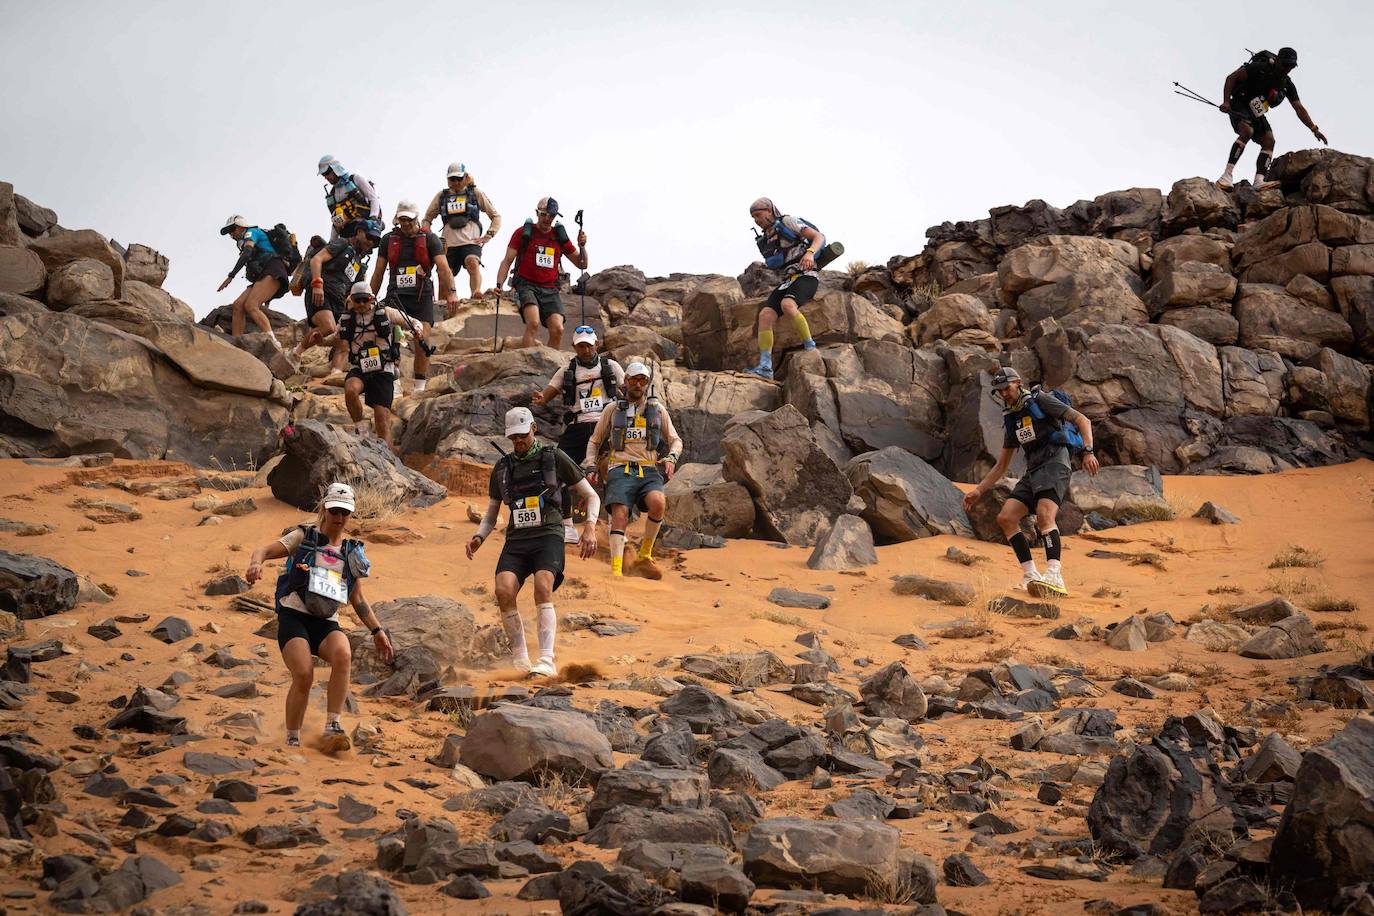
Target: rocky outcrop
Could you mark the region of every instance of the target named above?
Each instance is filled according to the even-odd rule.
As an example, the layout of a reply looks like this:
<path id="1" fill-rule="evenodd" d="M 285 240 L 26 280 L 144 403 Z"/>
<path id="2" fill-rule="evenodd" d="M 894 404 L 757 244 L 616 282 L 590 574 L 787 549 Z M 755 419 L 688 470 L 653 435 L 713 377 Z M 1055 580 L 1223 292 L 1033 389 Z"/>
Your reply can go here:
<path id="1" fill-rule="evenodd" d="M 943 534 L 973 537 L 973 530 L 962 507 L 962 493 L 932 467 L 913 455 L 894 446 L 855 457 L 844 469 L 856 496 L 863 500 L 865 507 L 862 514 L 877 537 L 889 541 L 903 541 Z"/>
<path id="2" fill-rule="evenodd" d="M 671 525 L 700 533 L 735 538 L 744 537 L 753 530 L 755 519 L 755 507 L 749 491 L 743 484 L 725 480 L 720 465 L 689 464 L 679 467 L 664 489 L 667 501 L 666 520 Z"/>
<path id="3" fill-rule="evenodd" d="M 370 437 L 360 437 L 346 430 L 328 426 L 316 420 L 305 420 L 291 425 L 282 434 L 284 454 L 280 462 L 268 473 L 267 482 L 276 498 L 306 511 L 314 511 L 327 485 L 336 481 L 348 482 L 377 506 L 402 505 L 425 507 L 442 500 L 448 493 L 443 486 L 408 468 L 380 441 Z M 367 515 L 360 507 L 360 517 Z"/>

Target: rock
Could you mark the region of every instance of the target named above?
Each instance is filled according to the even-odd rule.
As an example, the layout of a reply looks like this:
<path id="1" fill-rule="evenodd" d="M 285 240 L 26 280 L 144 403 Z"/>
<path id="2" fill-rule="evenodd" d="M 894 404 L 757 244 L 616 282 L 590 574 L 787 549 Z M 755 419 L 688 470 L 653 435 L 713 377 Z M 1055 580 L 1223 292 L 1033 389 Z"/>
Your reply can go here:
<path id="1" fill-rule="evenodd" d="M 317 882 L 313 887 L 317 890 L 322 882 L 326 888 L 326 898 L 302 903 L 295 909 L 295 916 L 405 916 L 407 909 L 388 881 L 362 870 L 354 870 Z"/>
<path id="2" fill-rule="evenodd" d="M 1137 615 L 1120 622 L 1109 632 L 1104 641 L 1109 647 L 1122 651 L 1136 652 L 1147 651 L 1148 643 L 1144 621 Z"/>
<path id="3" fill-rule="evenodd" d="M 189 623 L 180 617 L 169 616 L 165 618 L 149 632 L 157 640 L 166 644 L 171 644 L 193 636 L 193 631 Z"/>
<path id="4" fill-rule="evenodd" d="M 27 235 L 33 237 L 40 237 L 57 225 L 58 219 L 56 213 L 51 209 L 37 204 L 22 195 L 13 194 L 15 216 L 18 227 Z"/>
<path id="5" fill-rule="evenodd" d="M 878 560 L 874 546 L 872 530 L 860 517 L 849 515 L 838 516 L 829 529 L 821 535 L 807 561 L 807 568 L 830 571 L 851 570 L 876 564 Z"/>
<path id="6" fill-rule="evenodd" d="M 961 331 L 973 329 L 982 331 L 990 335 L 993 331 L 993 321 L 984 303 L 974 296 L 964 293 L 948 293 L 935 300 L 931 307 L 920 316 L 913 325 L 911 331 L 914 341 L 919 348 L 954 336 Z"/>
<path id="7" fill-rule="evenodd" d="M 1172 518 L 1172 510 L 1163 494 L 1163 481 L 1157 468 L 1134 465 L 1117 465 L 1102 468 L 1096 476 L 1079 471 L 1072 475 L 1069 490 L 1069 498 L 1085 515 L 1094 512 L 1111 520 Z"/>
<path id="8" fill-rule="evenodd" d="M 0 244 L 0 292 L 27 297 L 36 297 L 44 291 L 46 283 L 47 273 L 41 258 L 26 248 L 9 245 Z M 47 311 L 39 304 L 39 310 Z"/>
<path id="9" fill-rule="evenodd" d="M 306 420 L 295 424 L 282 434 L 286 456 L 267 476 L 274 497 L 305 511 L 313 511 L 326 486 L 337 480 L 366 481 L 366 493 L 380 504 L 401 505 L 423 508 L 442 500 L 447 494 L 446 488 L 408 468 L 379 440 L 360 437 L 313 420 Z"/>
<path id="10" fill-rule="evenodd" d="M 831 459 L 820 449 L 803 416 L 789 404 L 770 413 L 743 415 L 727 430 L 722 440 L 725 453 L 723 468 L 724 478 L 743 484 L 753 496 L 758 512 L 756 524 L 769 537 L 791 544 L 813 545 L 832 518 L 842 514 L 853 492 L 848 481 Z"/>
<path id="11" fill-rule="evenodd" d="M 776 384 L 746 375 L 695 371 L 672 367 L 662 367 L 657 380 L 663 401 L 670 410 L 675 426 L 684 441 L 684 461 L 690 463 L 720 464 L 724 456 L 722 439 L 726 426 L 734 417 L 754 410 L 773 411 L 783 404 L 782 392 Z"/>
<path id="12" fill-rule="evenodd" d="M 107 298 L 118 298 L 122 293 L 125 269 L 124 261 L 113 249 L 105 238 L 92 229 L 73 230 L 57 230 L 42 238 L 29 242 L 29 249 L 40 257 L 48 271 L 54 271 L 65 265 L 81 259 L 92 259 L 100 262 L 110 268 L 114 282 L 113 295 Z"/>
<path id="13" fill-rule="evenodd" d="M 1238 524 L 1241 520 L 1224 508 L 1208 500 L 1194 513 L 1193 517 L 1207 519 L 1212 525 L 1233 524 Z"/>
<path id="14" fill-rule="evenodd" d="M 892 541 L 902 541 L 943 534 L 973 537 L 973 530 L 962 507 L 962 493 L 929 465 L 916 456 L 893 446 L 855 457 L 844 469 L 855 494 L 864 500 L 865 507 L 863 515 L 876 537 Z"/>
<path id="15" fill-rule="evenodd" d="M 1138 408 L 1179 410 L 1186 408 L 1220 415 L 1224 402 L 1220 362 L 1215 347 L 1177 328 L 1163 325 L 1115 325 L 1095 325 L 1076 357 L 1073 379 L 1064 386 L 1074 399 L 1076 408 L 1094 418 Z"/>
<path id="16" fill-rule="evenodd" d="M 462 745 L 461 762 L 482 775 L 501 780 L 538 781 L 555 774 L 574 781 L 614 765 L 611 748 L 607 740 L 585 716 L 575 713 L 506 704 L 492 709 L 475 718 L 468 728 Z"/>
<path id="17" fill-rule="evenodd" d="M 734 843 L 730 823 L 722 812 L 714 808 L 697 809 L 655 808 L 622 805 L 604 813 L 595 827 L 582 840 L 589 845 L 605 848 L 620 848 L 638 840 L 651 840 L 664 843 L 696 843 L 732 847 Z"/>
<path id="18" fill-rule="evenodd" d="M 49 273 L 47 282 L 46 295 L 49 307 L 56 311 L 87 302 L 115 298 L 115 282 L 113 273 L 108 265 L 91 259 L 83 258 L 69 262 Z"/>
<path id="19" fill-rule="evenodd" d="M 861 682 L 860 691 L 870 715 L 902 719 L 911 722 L 922 720 L 927 713 L 928 701 L 920 685 L 913 680 L 900 662 L 892 662 Z"/>
<path id="20" fill-rule="evenodd" d="M 169 262 L 168 258 L 150 247 L 139 243 L 133 243 L 128 246 L 124 253 L 126 286 L 130 281 L 138 281 L 154 287 L 160 288 L 166 277 L 169 269 Z"/>
<path id="21" fill-rule="evenodd" d="M 724 912 L 744 912 L 755 890 L 755 884 L 736 866 L 718 862 L 701 862 L 691 861 L 684 864 L 679 881 L 679 895 L 684 902 L 702 904 Z"/>
<path id="22" fill-rule="evenodd" d="M 779 587 L 771 590 L 768 597 L 769 602 L 779 606 L 811 610 L 822 610 L 831 606 L 831 599 L 822 595 L 804 592 L 789 588 Z"/>
<path id="23" fill-rule="evenodd" d="M 1264 738 L 1256 752 L 1244 761 L 1243 768 L 1246 780 L 1256 783 L 1293 782 L 1302 764 L 1303 758 L 1278 732 L 1272 732 Z"/>
<path id="24" fill-rule="evenodd" d="M 1325 645 L 1305 614 L 1298 613 L 1277 622 L 1256 634 L 1240 646 L 1238 651 L 1243 657 L 1261 659 L 1275 659 L 1294 658 L 1325 651 Z"/>
<path id="25" fill-rule="evenodd" d="M 690 683 L 661 704 L 660 708 L 664 715 L 679 719 L 688 724 L 694 734 L 707 734 L 716 728 L 738 723 L 738 716 L 724 699 L 704 687 Z"/>
<path id="26" fill-rule="evenodd" d="M 709 679 L 739 687 L 748 688 L 792 682 L 792 671 L 783 661 L 771 652 L 761 651 L 753 654 L 736 653 L 684 656 L 682 660 L 683 670 Z"/>
<path id="27" fill-rule="evenodd" d="M 1242 876 L 1224 881 L 1209 888 L 1202 894 L 1198 903 L 1200 913 L 1240 914 L 1260 911 L 1264 909 L 1269 900 L 1269 894 L 1253 880 Z"/>
<path id="28" fill-rule="evenodd" d="M 875 888 L 890 888 L 917 876 L 928 878 L 930 887 L 915 888 L 914 902 L 932 902 L 934 898 L 934 867 L 927 859 L 928 871 L 914 860 L 905 859 L 899 850 L 899 831 L 887 825 L 862 821 L 821 821 L 798 818 L 776 818 L 758 822 L 747 832 L 743 846 L 743 871 L 760 886 L 786 888 L 817 888 L 825 892 L 863 897 L 872 895 Z"/>
<path id="29" fill-rule="evenodd" d="M 1370 369 L 1361 362 L 1324 347 L 1306 361 L 1306 366 L 1318 370 L 1325 381 L 1326 405 L 1338 423 L 1356 430 L 1367 430 L 1370 426 Z"/>
<path id="30" fill-rule="evenodd" d="M 977 595 L 975 589 L 964 583 L 944 581 L 917 574 L 895 576 L 893 587 L 895 593 L 901 595 L 913 595 L 953 606 L 966 606 L 972 604 Z"/>
<path id="31" fill-rule="evenodd" d="M 408 650 L 422 650 L 433 668 L 426 677 L 436 675 L 448 667 L 461 667 L 470 664 L 480 656 L 474 615 L 468 606 L 438 594 L 401 597 L 373 605 L 387 631 L 397 655 L 396 662 L 389 664 L 379 659 L 369 633 L 361 629 L 350 635 L 353 654 L 352 666 L 355 674 L 362 673 L 384 681 L 405 667 L 402 657 Z"/>
<path id="32" fill-rule="evenodd" d="M 1213 182 L 1205 178 L 1196 177 L 1180 180 L 1174 183 L 1164 203 L 1161 214 L 1162 228 L 1167 235 L 1175 235 L 1189 228 L 1208 229 L 1217 227 L 1234 229 L 1240 218 L 1239 210 L 1232 195 L 1217 188 Z"/>
<path id="33" fill-rule="evenodd" d="M 707 771 L 712 788 L 738 789 L 745 791 L 769 791 L 786 781 L 786 777 L 765 762 L 757 751 L 743 749 L 719 748 L 708 758 Z"/>
<path id="34" fill-rule="evenodd" d="M 79 585 L 77 575 L 71 570 L 44 557 L 0 551 L 0 609 L 13 614 L 20 620 L 36 619 L 69 610 L 76 605 Z"/>
<path id="35" fill-rule="evenodd" d="M 377 815 L 378 809 L 372 805 L 362 802 L 347 793 L 339 797 L 337 813 L 340 819 L 349 824 L 358 824 L 366 822 Z"/>
<path id="36" fill-rule="evenodd" d="M 1218 265 L 1193 262 L 1186 262 L 1155 270 L 1155 283 L 1146 295 L 1146 301 L 1153 317 L 1176 309 L 1202 307 L 1212 307 L 1228 313 L 1237 289 L 1237 281 L 1228 271 Z"/>
<path id="37" fill-rule="evenodd" d="M 221 596 L 242 594 L 252 589 L 247 581 L 237 574 L 232 574 L 215 578 L 205 586 L 204 594 L 208 596 Z"/>
<path id="38" fill-rule="evenodd" d="M 1233 313 L 1239 322 L 1240 345 L 1251 350 L 1268 349 L 1295 360 L 1308 359 L 1325 346 L 1348 350 L 1354 343 L 1352 327 L 1340 314 L 1309 305 L 1288 294 L 1282 287 L 1259 283 L 1242 283 Z"/>
<path id="39" fill-rule="evenodd" d="M 754 527 L 755 509 L 750 493 L 742 484 L 725 480 L 720 466 L 688 463 L 679 467 L 664 489 L 667 502 L 666 523 L 699 533 L 735 538 L 746 537 Z"/>
<path id="40" fill-rule="evenodd" d="M 1074 236 L 1049 236 L 1011 250 L 998 266 L 998 278 L 1004 299 L 1020 310 L 1024 318 L 1032 323 L 1051 317 L 1061 318 L 1075 312 L 1074 320 L 1108 323 L 1141 322 L 1147 320 L 1146 308 L 1140 297 L 1142 286 L 1138 275 L 1140 256 L 1136 247 L 1122 241 Z"/>
<path id="41" fill-rule="evenodd" d="M 844 798 L 833 801 L 822 810 L 823 814 L 845 820 L 865 820 L 882 822 L 892 815 L 895 805 L 892 799 L 879 795 L 870 789 L 862 788 Z"/>
<path id="42" fill-rule="evenodd" d="M 1005 595 L 989 600 L 987 607 L 990 612 L 1014 618 L 1023 619 L 1037 618 L 1046 619 L 1058 619 L 1060 615 L 1060 607 L 1052 602 L 1029 602 L 1013 596 Z"/>
<path id="43" fill-rule="evenodd" d="M 183 766 L 190 771 L 204 776 L 219 777 L 241 772 L 252 774 L 256 769 L 256 765 L 252 759 L 232 757 L 212 753 L 186 752 L 183 757 Z"/>
<path id="44" fill-rule="evenodd" d="M 620 805 L 628 805 L 652 808 L 673 807 L 703 809 L 707 807 L 710 784 L 703 774 L 688 769 L 650 765 L 643 768 L 612 770 L 602 774 L 586 812 L 588 824 L 594 828 L 606 812 Z"/>
<path id="45" fill-rule="evenodd" d="M 1180 329 L 1214 346 L 1221 347 L 1235 344 L 1239 338 L 1239 323 L 1230 313 L 1207 307 L 1186 307 L 1170 310 L 1160 316 L 1159 323 Z"/>

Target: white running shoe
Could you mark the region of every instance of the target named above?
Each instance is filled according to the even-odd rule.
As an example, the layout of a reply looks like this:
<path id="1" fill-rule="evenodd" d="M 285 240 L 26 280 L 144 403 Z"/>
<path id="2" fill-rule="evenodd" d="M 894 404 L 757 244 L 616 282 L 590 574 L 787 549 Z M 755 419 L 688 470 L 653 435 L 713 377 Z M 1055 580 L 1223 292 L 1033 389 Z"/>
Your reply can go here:
<path id="1" fill-rule="evenodd" d="M 511 660 L 511 664 L 518 672 L 527 673 L 533 669 L 531 663 L 527 656 L 512 656 Z"/>
<path id="2" fill-rule="evenodd" d="M 1254 191 L 1262 191 L 1280 187 L 1280 182 L 1273 180 L 1267 180 L 1260 176 L 1256 176 L 1255 180 L 1251 184 Z"/>
<path id="3" fill-rule="evenodd" d="M 1042 575 L 1038 571 L 1024 573 L 1019 588 L 1023 591 L 1030 592 L 1032 585 L 1044 581 Z"/>
<path id="4" fill-rule="evenodd" d="M 1042 583 L 1060 594 L 1067 594 L 1067 589 L 1061 572 L 1047 572 L 1042 579 Z"/>
<path id="5" fill-rule="evenodd" d="M 1221 177 L 1217 179 L 1215 183 L 1216 187 L 1227 192 L 1232 189 L 1234 184 L 1234 180 L 1231 174 L 1227 173 L 1223 173 Z"/>
<path id="6" fill-rule="evenodd" d="M 580 535 L 574 526 L 565 525 L 563 528 L 563 539 L 566 544 L 576 544 L 580 542 Z"/>
<path id="7" fill-rule="evenodd" d="M 530 668 L 529 675 L 532 677 L 552 677 L 556 675 L 557 671 L 552 658 L 548 657 L 542 657 Z"/>

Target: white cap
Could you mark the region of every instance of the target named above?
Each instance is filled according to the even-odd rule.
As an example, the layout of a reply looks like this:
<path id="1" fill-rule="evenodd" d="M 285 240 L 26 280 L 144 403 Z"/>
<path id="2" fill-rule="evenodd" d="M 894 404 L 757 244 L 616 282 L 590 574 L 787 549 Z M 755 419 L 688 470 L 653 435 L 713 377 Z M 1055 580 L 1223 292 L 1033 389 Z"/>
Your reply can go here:
<path id="1" fill-rule="evenodd" d="M 365 281 L 358 281 L 353 284 L 349 291 L 349 298 L 364 294 L 369 297 L 375 299 L 375 295 L 373 292 L 369 283 Z"/>
<path id="2" fill-rule="evenodd" d="M 573 340 L 574 345 L 582 343 L 587 343 L 596 346 L 598 339 L 594 330 L 588 326 L 583 330 L 579 330 L 574 333 Z"/>
<path id="3" fill-rule="evenodd" d="M 507 412 L 505 418 L 505 436 L 523 435 L 530 432 L 534 423 L 533 413 L 526 407 L 514 407 Z"/>
<path id="4" fill-rule="evenodd" d="M 454 177 L 461 178 L 466 177 L 467 171 L 465 164 L 461 162 L 454 162 L 449 165 L 447 172 L 447 177 L 452 178 Z"/>
<path id="5" fill-rule="evenodd" d="M 331 155 L 328 154 L 320 158 L 318 165 L 318 174 L 322 175 L 332 167 L 336 167 L 338 164 L 337 160 Z"/>
<path id="6" fill-rule="evenodd" d="M 419 213 L 416 204 L 407 200 L 403 200 L 397 203 L 396 218 L 408 217 L 412 219 L 418 219 Z"/>
<path id="7" fill-rule="evenodd" d="M 248 228 L 253 225 L 242 215 L 236 214 L 229 217 L 221 230 L 220 234 L 225 235 L 235 228 Z"/>
<path id="8" fill-rule="evenodd" d="M 647 378 L 651 376 L 650 369 L 642 362 L 637 361 L 629 363 L 625 368 L 625 375 L 627 379 L 633 376 L 643 376 Z"/>
<path id="9" fill-rule="evenodd" d="M 355 497 L 353 489 L 347 484 L 336 482 L 330 484 L 326 489 L 323 502 L 324 508 L 344 508 L 351 511 L 355 511 Z"/>

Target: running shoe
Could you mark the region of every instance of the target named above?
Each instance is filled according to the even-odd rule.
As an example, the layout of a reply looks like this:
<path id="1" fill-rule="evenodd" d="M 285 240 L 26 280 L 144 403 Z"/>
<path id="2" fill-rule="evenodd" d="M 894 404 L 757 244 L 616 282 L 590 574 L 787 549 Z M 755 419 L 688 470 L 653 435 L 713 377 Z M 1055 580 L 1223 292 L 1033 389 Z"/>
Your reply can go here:
<path id="1" fill-rule="evenodd" d="M 541 657 L 538 661 L 531 666 L 529 672 L 529 677 L 552 677 L 557 674 L 557 670 L 552 658 L 548 657 Z"/>

